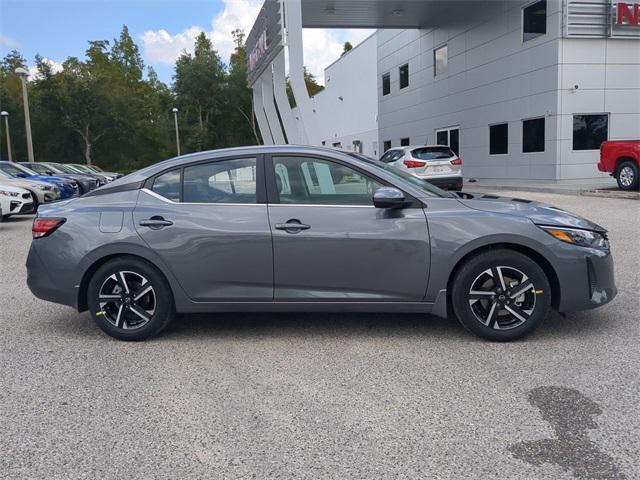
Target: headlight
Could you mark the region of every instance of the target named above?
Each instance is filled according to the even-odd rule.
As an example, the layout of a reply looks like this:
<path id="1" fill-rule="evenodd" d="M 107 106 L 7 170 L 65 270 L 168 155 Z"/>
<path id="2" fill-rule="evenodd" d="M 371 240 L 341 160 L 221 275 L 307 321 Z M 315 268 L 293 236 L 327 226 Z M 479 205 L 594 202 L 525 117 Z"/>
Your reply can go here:
<path id="1" fill-rule="evenodd" d="M 19 193 L 17 192 L 13 192 L 0 190 L 0 195 L 4 195 L 12 197 L 18 197 L 19 195 Z"/>
<path id="2" fill-rule="evenodd" d="M 576 229 L 559 227 L 541 226 L 542 229 L 559 240 L 571 244 L 584 247 L 595 248 L 602 250 L 609 250 L 609 242 L 606 234 L 601 233 L 589 230 Z"/>
<path id="3" fill-rule="evenodd" d="M 40 190 L 45 191 L 51 191 L 53 188 L 53 186 L 47 185 L 34 185 L 34 187 Z"/>

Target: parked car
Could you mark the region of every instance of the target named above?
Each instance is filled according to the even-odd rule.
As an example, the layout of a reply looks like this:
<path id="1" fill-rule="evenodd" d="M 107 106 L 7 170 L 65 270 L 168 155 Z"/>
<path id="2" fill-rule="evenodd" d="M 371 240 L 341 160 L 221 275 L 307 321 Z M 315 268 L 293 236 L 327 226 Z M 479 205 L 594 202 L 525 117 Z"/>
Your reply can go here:
<path id="1" fill-rule="evenodd" d="M 82 195 L 98 187 L 98 180 L 87 174 L 66 173 L 54 164 L 43 162 L 22 162 L 20 164 L 36 172 L 40 175 L 45 175 L 68 179 L 75 181 L 78 186 L 78 193 Z"/>
<path id="2" fill-rule="evenodd" d="M 0 185 L 0 222 L 8 218 L 13 215 L 33 213 L 34 209 L 34 204 L 31 193 L 25 189 L 8 185 Z"/>
<path id="3" fill-rule="evenodd" d="M 54 177 L 45 175 L 40 175 L 34 171 L 29 169 L 21 164 L 7 161 L 0 161 L 0 170 L 14 178 L 22 178 L 24 179 L 40 181 L 53 184 L 60 190 L 60 198 L 65 199 L 78 195 L 78 187 L 75 181 L 58 177 Z"/>
<path id="4" fill-rule="evenodd" d="M 617 181 L 619 188 L 623 190 L 638 190 L 640 186 L 639 170 L 640 160 L 640 140 L 626 140 L 624 141 L 606 141 L 601 144 L 600 151 L 600 160 L 597 166 L 599 171 L 604 172 L 609 172 Z"/>
<path id="5" fill-rule="evenodd" d="M 425 145 L 423 146 L 409 146 L 392 148 L 386 151 L 379 161 L 381 161 L 406 170 L 418 177 L 432 184 L 442 188 L 459 191 L 463 188 L 462 161 L 448 146 L 438 145 Z"/>
<path id="6" fill-rule="evenodd" d="M 98 179 L 100 185 L 105 185 L 109 183 L 115 179 L 107 176 L 100 173 L 95 172 L 85 166 L 77 164 L 64 164 L 69 168 L 70 168 L 79 173 L 84 173 L 92 176 Z"/>
<path id="7" fill-rule="evenodd" d="M 103 169 L 96 165 L 81 165 L 86 168 L 87 168 L 95 173 L 101 174 L 109 177 L 113 178 L 113 180 L 120 178 L 124 175 L 118 172 L 107 172 L 103 170 Z"/>
<path id="8" fill-rule="evenodd" d="M 28 285 L 36 297 L 89 311 L 100 328 L 115 338 L 138 341 L 159 333 L 178 312 L 265 311 L 361 311 L 420 312 L 446 317 L 449 310 L 471 331 L 489 340 L 517 340 L 537 328 L 552 306 L 562 312 L 599 307 L 616 297 L 612 260 L 606 229 L 588 220 L 538 202 L 487 195 L 445 192 L 398 168 L 358 154 L 313 147 L 291 146 L 257 146 L 212 151 L 182 156 L 149 166 L 84 196 L 42 208 L 33 225 L 33 239 L 27 261 Z"/>
<path id="9" fill-rule="evenodd" d="M 20 178 L 15 178 L 0 170 L 0 186 L 7 185 L 19 187 L 26 189 L 31 193 L 34 203 L 34 207 L 37 211 L 38 206 L 43 203 L 55 201 L 60 199 L 60 190 L 54 185 L 50 183 Z"/>

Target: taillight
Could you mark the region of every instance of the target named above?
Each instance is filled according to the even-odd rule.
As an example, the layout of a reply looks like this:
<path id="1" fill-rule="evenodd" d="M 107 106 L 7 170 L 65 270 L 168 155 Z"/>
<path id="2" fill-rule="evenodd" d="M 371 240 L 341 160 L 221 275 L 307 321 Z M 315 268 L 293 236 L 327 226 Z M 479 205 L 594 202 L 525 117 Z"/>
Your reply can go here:
<path id="1" fill-rule="evenodd" d="M 426 165 L 426 162 L 417 161 L 413 160 L 404 160 L 403 163 L 407 168 L 417 168 L 422 167 Z"/>
<path id="2" fill-rule="evenodd" d="M 459 166 L 457 165 L 462 165 L 462 159 L 458 158 L 450 161 L 451 164 L 454 165 Z"/>
<path id="3" fill-rule="evenodd" d="M 65 223 L 66 219 L 64 218 L 56 218 L 38 217 L 34 219 L 32 230 L 32 237 L 36 239 L 45 237 L 51 234 L 63 224 Z"/>

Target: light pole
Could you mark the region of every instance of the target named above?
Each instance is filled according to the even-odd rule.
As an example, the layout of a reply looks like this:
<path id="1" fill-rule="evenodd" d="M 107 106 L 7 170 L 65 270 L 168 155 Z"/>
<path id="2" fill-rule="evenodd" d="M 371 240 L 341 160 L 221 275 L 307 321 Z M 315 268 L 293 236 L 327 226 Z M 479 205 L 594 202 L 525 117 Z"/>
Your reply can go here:
<path id="1" fill-rule="evenodd" d="M 2 111 L 0 114 L 4 119 L 5 120 L 5 124 L 6 140 L 8 152 L 8 160 L 13 162 L 12 155 L 11 142 L 10 137 L 9 124 L 8 120 L 9 114 L 7 111 Z"/>
<path id="2" fill-rule="evenodd" d="M 179 156 L 181 155 L 180 148 L 179 130 L 178 127 L 178 117 L 177 119 L 178 108 L 174 107 L 172 111 L 174 115 L 175 131 L 176 138 L 177 154 Z"/>
<path id="3" fill-rule="evenodd" d="M 15 74 L 20 77 L 22 85 L 23 100 L 24 106 L 25 123 L 27 139 L 28 158 L 29 162 L 34 162 L 34 156 L 31 129 L 28 100 L 27 85 L 26 85 L 29 74 L 28 70 L 20 67 L 15 70 Z"/>

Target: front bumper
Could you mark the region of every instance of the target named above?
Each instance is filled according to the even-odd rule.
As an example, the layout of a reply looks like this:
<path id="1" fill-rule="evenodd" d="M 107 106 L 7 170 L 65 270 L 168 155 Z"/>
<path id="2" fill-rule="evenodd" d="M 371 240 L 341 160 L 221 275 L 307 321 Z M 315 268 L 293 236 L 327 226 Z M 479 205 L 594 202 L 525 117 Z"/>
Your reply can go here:
<path id="1" fill-rule="evenodd" d="M 600 307 L 612 301 L 617 294 L 617 288 L 615 284 L 614 264 L 611 252 L 604 252 L 593 249 L 581 248 L 582 254 L 572 262 L 570 268 L 568 265 L 558 272 L 560 284 L 560 303 L 557 309 L 562 312 L 578 311 Z"/>

